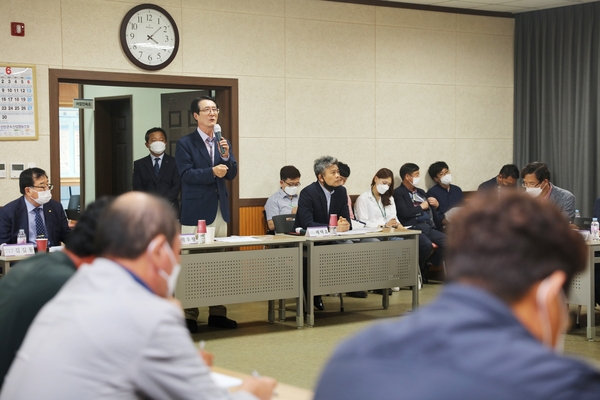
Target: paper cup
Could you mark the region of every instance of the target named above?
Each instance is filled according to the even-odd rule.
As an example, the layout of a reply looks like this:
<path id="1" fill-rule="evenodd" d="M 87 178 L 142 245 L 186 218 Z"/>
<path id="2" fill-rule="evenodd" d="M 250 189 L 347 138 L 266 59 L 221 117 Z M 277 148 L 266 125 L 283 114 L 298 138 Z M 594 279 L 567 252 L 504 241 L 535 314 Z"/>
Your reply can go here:
<path id="1" fill-rule="evenodd" d="M 47 252 L 48 240 L 47 238 L 39 238 L 37 239 L 36 240 L 38 254 L 40 252 Z"/>
<path id="2" fill-rule="evenodd" d="M 331 227 L 337 227 L 338 225 L 338 221 L 337 214 L 330 214 L 329 225 Z"/>
<path id="3" fill-rule="evenodd" d="M 205 233 L 207 232 L 206 221 L 204 220 L 198 220 L 197 229 L 197 233 Z"/>
<path id="4" fill-rule="evenodd" d="M 207 227 L 206 229 L 207 231 L 205 237 L 205 243 L 209 244 L 214 242 L 215 232 L 215 227 Z"/>

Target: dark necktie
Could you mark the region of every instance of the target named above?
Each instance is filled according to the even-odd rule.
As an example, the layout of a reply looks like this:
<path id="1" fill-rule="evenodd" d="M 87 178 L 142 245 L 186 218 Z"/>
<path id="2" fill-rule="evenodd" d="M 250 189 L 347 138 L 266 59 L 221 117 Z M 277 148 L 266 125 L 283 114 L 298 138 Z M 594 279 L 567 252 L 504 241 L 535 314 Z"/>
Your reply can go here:
<path id="1" fill-rule="evenodd" d="M 34 209 L 35 215 L 36 235 L 38 237 L 46 237 L 46 231 L 44 223 L 40 214 L 41 210 L 41 208 L 36 208 Z"/>
<path id="2" fill-rule="evenodd" d="M 213 149 L 214 147 L 212 138 L 207 138 L 206 141 L 207 144 L 209 149 L 209 154 L 211 161 L 211 163 L 214 167 L 214 162 Z"/>
<path id="3" fill-rule="evenodd" d="M 159 168 L 160 170 L 159 163 L 160 158 L 158 157 L 155 158 L 154 168 L 155 176 L 158 177 L 159 173 Z"/>

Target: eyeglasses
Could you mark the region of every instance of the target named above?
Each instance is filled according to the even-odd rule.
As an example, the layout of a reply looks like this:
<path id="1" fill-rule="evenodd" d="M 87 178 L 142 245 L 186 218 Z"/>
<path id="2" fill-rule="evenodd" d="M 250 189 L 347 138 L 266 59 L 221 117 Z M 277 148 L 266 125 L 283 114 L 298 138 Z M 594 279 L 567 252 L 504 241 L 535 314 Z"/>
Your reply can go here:
<path id="1" fill-rule="evenodd" d="M 297 187 L 301 186 L 301 183 L 300 182 L 294 183 L 289 183 L 284 181 L 284 183 L 288 186 L 293 187 Z"/>
<path id="2" fill-rule="evenodd" d="M 219 114 L 219 111 L 221 111 L 217 108 L 206 108 L 199 110 L 201 113 L 210 114 L 212 112 L 214 114 Z"/>
<path id="3" fill-rule="evenodd" d="M 538 184 L 530 183 L 523 182 L 522 185 L 523 188 L 534 188 L 540 186 L 542 182 L 536 183 Z"/>
<path id="4" fill-rule="evenodd" d="M 33 188 L 37 188 L 47 190 L 52 190 L 54 186 L 53 184 L 46 184 L 48 185 L 40 186 L 30 186 Z"/>

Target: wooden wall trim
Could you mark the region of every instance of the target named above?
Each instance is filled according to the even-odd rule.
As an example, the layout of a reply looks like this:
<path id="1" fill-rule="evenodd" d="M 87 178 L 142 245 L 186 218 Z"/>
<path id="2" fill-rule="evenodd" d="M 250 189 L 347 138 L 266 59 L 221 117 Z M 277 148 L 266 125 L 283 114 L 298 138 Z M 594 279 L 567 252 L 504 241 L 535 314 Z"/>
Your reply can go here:
<path id="1" fill-rule="evenodd" d="M 242 207 L 257 207 L 259 206 L 263 208 L 267 200 L 267 198 L 251 198 L 247 199 L 240 199 L 239 202 L 239 206 Z"/>

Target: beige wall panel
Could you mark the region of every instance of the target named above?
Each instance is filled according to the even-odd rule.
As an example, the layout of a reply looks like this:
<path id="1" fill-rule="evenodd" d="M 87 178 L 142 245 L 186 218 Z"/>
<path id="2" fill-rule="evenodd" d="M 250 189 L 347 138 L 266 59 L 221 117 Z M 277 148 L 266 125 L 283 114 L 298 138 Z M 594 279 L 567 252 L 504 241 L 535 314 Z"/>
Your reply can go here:
<path id="1" fill-rule="evenodd" d="M 276 16 L 284 16 L 284 0 L 178 0 L 186 13 L 187 9 L 195 9 L 233 13 L 254 14 Z M 207 21 L 207 17 L 202 17 L 197 21 L 200 25 L 203 21 Z M 216 27 L 211 20 L 211 26 Z"/>
<path id="2" fill-rule="evenodd" d="M 514 38 L 508 36 L 486 35 L 479 34 L 457 33 L 456 82 L 459 85 L 513 87 L 513 65 Z"/>
<path id="3" fill-rule="evenodd" d="M 382 25 L 426 29 L 433 30 L 456 31 L 456 14 L 445 13 L 395 8 L 383 7 L 376 7 L 376 15 L 377 25 Z"/>
<path id="4" fill-rule="evenodd" d="M 355 82 L 288 79 L 286 83 L 286 136 L 298 138 L 309 137 L 365 138 L 370 140 L 375 138 L 375 116 L 374 96 L 375 84 L 370 82 Z"/>
<path id="5" fill-rule="evenodd" d="M 41 0 L 33 1 L 11 0 L 1 0 L 0 5 L 0 43 L 2 43 L 0 53 L 0 62 L 18 64 L 62 64 L 61 26 L 60 0 Z M 25 37 L 11 36 L 10 22 L 21 22 L 25 24 Z"/>
<path id="6" fill-rule="evenodd" d="M 240 198 L 253 198 L 268 197 L 277 190 L 279 179 L 279 171 L 282 166 L 286 165 L 286 152 L 285 139 L 281 138 L 240 138 L 240 156 L 238 160 L 238 176 L 240 188 Z"/>
<path id="7" fill-rule="evenodd" d="M 456 90 L 456 138 L 513 138 L 513 88 L 481 87 L 459 86 Z"/>
<path id="8" fill-rule="evenodd" d="M 7 179 L 0 179 L 0 205 L 4 205 L 9 202 L 21 196 L 19 189 L 19 179 L 10 179 L 10 163 L 24 163 L 27 168 L 27 163 L 34 163 L 36 167 L 42 168 L 50 175 L 50 168 L 49 136 L 40 136 L 38 141 L 0 141 L 0 155 L 1 161 L 6 163 L 7 175 Z"/>
<path id="9" fill-rule="evenodd" d="M 38 64 L 36 67 L 36 94 L 37 104 L 36 102 L 37 112 L 38 134 L 41 136 L 49 136 L 50 132 L 49 121 L 49 95 L 48 72 L 48 66 Z"/>
<path id="10" fill-rule="evenodd" d="M 514 18 L 499 18 L 479 16 L 469 15 L 463 15 L 457 14 L 457 31 L 462 32 L 480 33 L 510 36 L 514 36 Z"/>
<path id="11" fill-rule="evenodd" d="M 377 83 L 377 100 L 376 104 L 377 110 L 377 138 L 455 138 L 455 87 L 440 85 L 415 85 L 388 83 Z"/>
<path id="12" fill-rule="evenodd" d="M 481 183 L 497 175 L 502 166 L 513 161 L 513 138 L 505 139 L 456 139 L 456 162 L 452 169 L 453 179 L 457 177 L 457 184 L 461 187 L 463 191 L 469 191 L 476 190 Z"/>
<path id="13" fill-rule="evenodd" d="M 375 58 L 375 31 L 374 26 L 343 23 L 326 22 L 287 18 L 286 23 L 285 39 L 286 45 L 285 51 L 286 57 L 286 75 L 290 77 L 311 78 L 338 80 L 374 80 Z"/>
<path id="14" fill-rule="evenodd" d="M 428 181 L 426 180 L 427 170 L 430 164 L 441 160 L 447 162 L 452 169 L 455 162 L 455 140 L 451 139 L 438 139 L 434 140 L 419 138 L 413 139 L 383 139 L 377 141 L 377 168 L 385 167 L 390 169 L 394 172 L 395 186 L 398 187 L 401 182 L 399 174 L 400 167 L 406 163 L 415 163 L 420 167 L 421 181 L 418 187 L 428 190 Z"/>
<path id="15" fill-rule="evenodd" d="M 317 20 L 366 24 L 375 24 L 375 7 L 366 6 L 357 4 L 337 3 L 319 0 L 286 0 L 285 7 L 285 14 L 287 18 L 296 18 Z"/>
<path id="16" fill-rule="evenodd" d="M 286 164 L 294 165 L 301 171 L 303 188 L 316 180 L 313 168 L 314 160 L 322 156 L 332 156 L 349 165 L 351 169 L 351 174 L 345 186 L 349 194 L 359 194 L 367 190 L 375 171 L 375 140 L 319 138 L 307 139 L 297 138 L 291 139 L 287 138 L 286 143 Z"/>
<path id="17" fill-rule="evenodd" d="M 181 31 L 186 32 L 180 48 L 183 59 L 183 69 L 186 73 L 203 74 L 268 76 L 275 77 L 284 75 L 284 19 L 276 17 L 245 14 L 237 14 L 189 9 L 184 13 Z M 216 28 L 209 28 L 200 21 L 210 21 L 211 26 Z"/>
<path id="18" fill-rule="evenodd" d="M 451 32 L 410 29 L 391 27 L 377 27 L 376 61 L 377 65 L 377 81 L 410 83 L 455 84 L 456 34 Z"/>
<path id="19" fill-rule="evenodd" d="M 285 137 L 285 108 L 286 104 L 285 89 L 285 82 L 283 78 L 239 77 L 239 115 L 240 129 L 239 133 L 240 137 Z"/>

